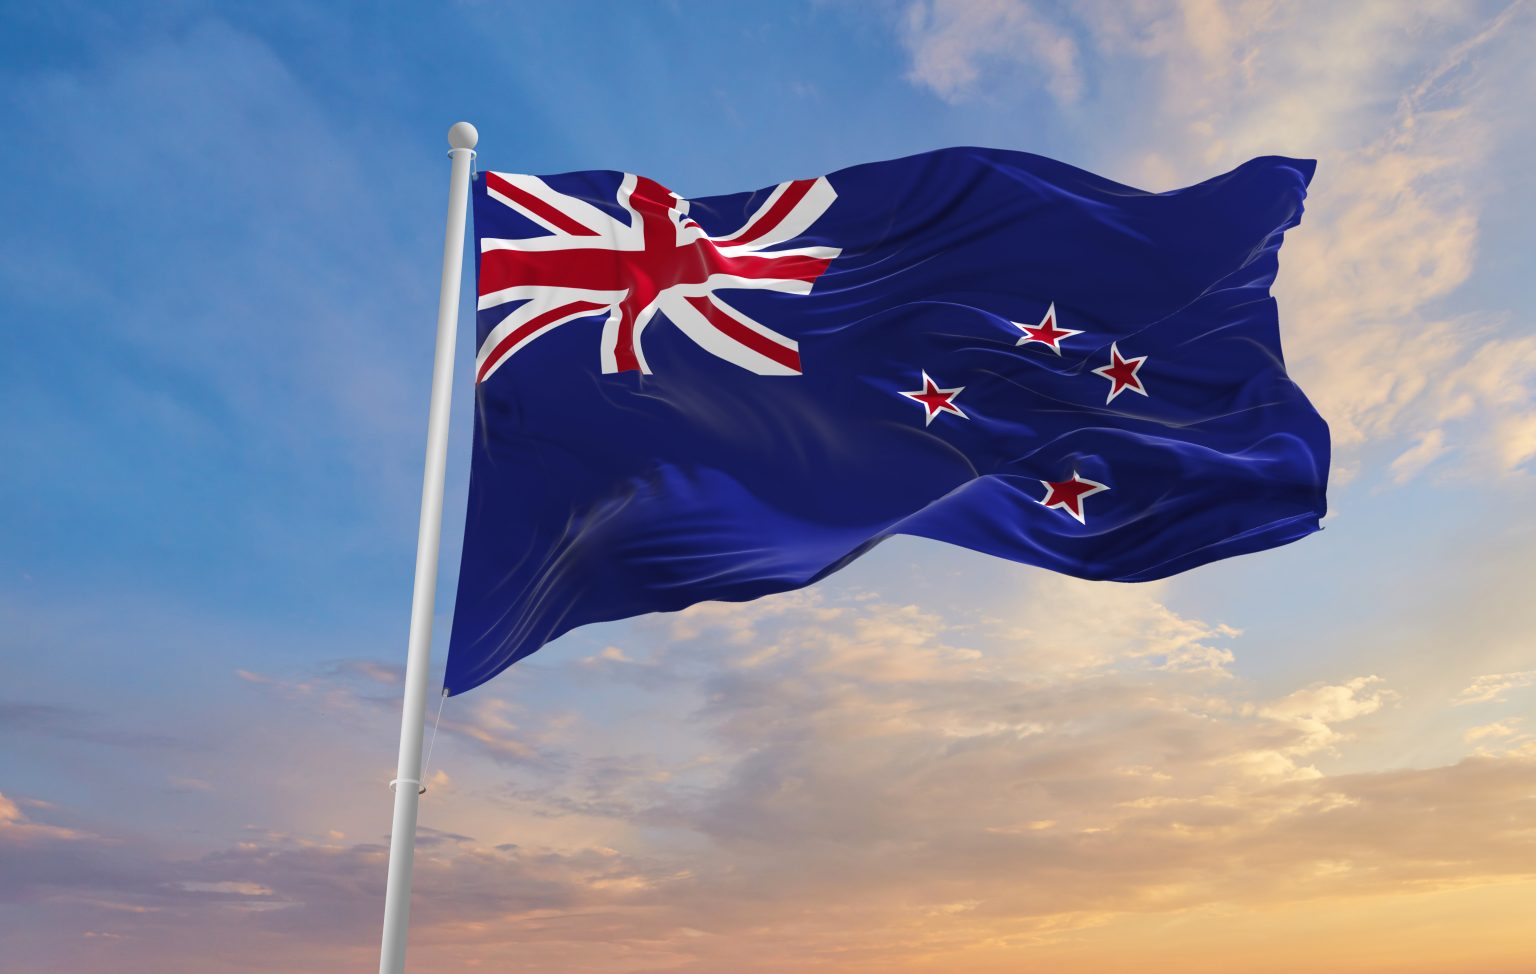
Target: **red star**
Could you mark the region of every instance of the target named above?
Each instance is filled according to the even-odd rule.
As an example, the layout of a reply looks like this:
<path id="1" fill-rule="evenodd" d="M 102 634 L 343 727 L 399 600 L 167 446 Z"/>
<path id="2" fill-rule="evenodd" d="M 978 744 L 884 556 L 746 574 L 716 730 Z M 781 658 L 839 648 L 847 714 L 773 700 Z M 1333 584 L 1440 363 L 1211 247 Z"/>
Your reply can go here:
<path id="1" fill-rule="evenodd" d="M 1093 370 L 1094 374 L 1105 377 L 1113 383 L 1105 403 L 1112 402 L 1123 391 L 1133 391 L 1145 396 L 1149 395 L 1137 373 L 1148 357 L 1143 356 L 1126 359 L 1121 356 L 1116 343 L 1112 343 L 1111 350 L 1112 361 L 1110 365 Z"/>
<path id="2" fill-rule="evenodd" d="M 1051 302 L 1039 326 L 1031 326 L 1015 322 L 1014 324 L 1024 332 L 1024 336 L 1016 342 L 1016 346 L 1021 346 L 1031 342 L 1036 342 L 1047 345 L 1058 357 L 1061 353 L 1060 343 L 1064 338 L 1083 333 L 1079 330 L 1071 330 L 1058 327 L 1054 303 Z"/>
<path id="3" fill-rule="evenodd" d="M 940 389 L 924 370 L 921 374 L 924 388 L 920 391 L 907 392 L 903 390 L 900 394 L 922 404 L 925 408 L 925 426 L 931 424 L 933 418 L 941 412 L 949 412 L 968 420 L 968 416 L 952 401 L 965 388 Z"/>
<path id="4" fill-rule="evenodd" d="M 1107 485 L 1083 478 L 1074 471 L 1072 478 L 1063 482 L 1041 481 L 1047 489 L 1047 496 L 1041 501 L 1044 506 L 1063 510 L 1081 523 L 1085 523 L 1083 499 L 1094 494 L 1111 489 Z"/>

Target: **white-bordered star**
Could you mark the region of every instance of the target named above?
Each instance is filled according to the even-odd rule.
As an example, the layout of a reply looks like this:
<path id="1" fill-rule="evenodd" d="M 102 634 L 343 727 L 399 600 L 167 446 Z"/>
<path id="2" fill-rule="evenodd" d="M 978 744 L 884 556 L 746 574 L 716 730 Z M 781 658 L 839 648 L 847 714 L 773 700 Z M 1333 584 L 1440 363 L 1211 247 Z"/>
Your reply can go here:
<path id="1" fill-rule="evenodd" d="M 1083 498 L 1111 489 L 1104 484 L 1084 478 L 1075 471 L 1069 480 L 1060 482 L 1040 481 L 1046 488 L 1047 494 L 1040 502 L 1047 508 L 1063 510 L 1082 524 L 1086 524 L 1084 511 Z"/>
<path id="2" fill-rule="evenodd" d="M 930 425 L 935 416 L 942 412 L 949 412 L 959 416 L 963 419 L 969 418 L 959 407 L 954 404 L 953 400 L 965 387 L 959 387 L 948 389 L 940 388 L 924 370 L 921 374 L 923 389 L 919 391 L 901 391 L 900 394 L 922 404 L 925 409 L 925 426 Z"/>
<path id="3" fill-rule="evenodd" d="M 1014 322 L 1012 323 L 1025 334 L 1015 343 L 1017 347 L 1033 342 L 1044 344 L 1057 355 L 1061 355 L 1060 343 L 1066 338 L 1083 333 L 1082 331 L 1060 328 L 1057 323 L 1056 311 L 1053 301 L 1049 306 L 1039 325 L 1035 326 Z"/>
<path id="4" fill-rule="evenodd" d="M 1111 403 L 1121 392 L 1129 390 L 1148 397 L 1148 393 L 1137 373 L 1147 360 L 1147 356 L 1128 358 L 1122 357 L 1118 350 L 1117 343 L 1111 343 L 1111 364 L 1094 370 L 1094 374 L 1099 375 L 1111 381 L 1112 385 L 1105 403 Z"/>

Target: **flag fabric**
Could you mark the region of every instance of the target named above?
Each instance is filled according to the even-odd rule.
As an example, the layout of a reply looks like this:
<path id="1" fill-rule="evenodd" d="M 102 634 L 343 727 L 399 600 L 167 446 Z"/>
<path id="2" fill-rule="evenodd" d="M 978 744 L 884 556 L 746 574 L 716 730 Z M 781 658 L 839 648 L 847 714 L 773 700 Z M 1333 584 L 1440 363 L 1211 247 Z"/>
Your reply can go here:
<path id="1" fill-rule="evenodd" d="M 812 584 L 896 533 L 925 537 L 1084 578 L 1142 581 L 1295 540 L 1315 531 L 1326 507 L 1328 428 L 1284 370 L 1272 286 L 1284 232 L 1298 223 L 1313 162 L 1266 156 L 1187 190 L 1150 194 L 1032 154 L 956 147 L 748 192 L 685 200 L 652 179 L 607 170 L 538 177 L 484 171 L 472 186 L 479 289 L 475 432 L 467 519 L 445 688 L 462 693 L 574 627 L 715 600 L 743 601 Z"/>

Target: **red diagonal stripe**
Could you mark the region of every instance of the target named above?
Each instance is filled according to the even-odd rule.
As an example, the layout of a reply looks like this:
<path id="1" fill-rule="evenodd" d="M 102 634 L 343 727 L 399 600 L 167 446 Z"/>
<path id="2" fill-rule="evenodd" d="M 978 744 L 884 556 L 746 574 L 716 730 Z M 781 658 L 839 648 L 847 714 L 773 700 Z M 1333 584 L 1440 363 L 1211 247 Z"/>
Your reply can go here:
<path id="1" fill-rule="evenodd" d="M 779 344 L 744 325 L 732 316 L 720 309 L 707 297 L 691 297 L 684 299 L 714 327 L 727 337 L 769 359 L 798 373 L 801 371 L 800 357 L 797 351 Z"/>
<path id="2" fill-rule="evenodd" d="M 502 339 L 485 359 L 476 376 L 477 383 L 483 380 L 488 373 L 520 342 L 556 320 L 605 309 L 607 305 L 599 303 L 579 301 L 566 304 L 534 317 Z"/>
<path id="3" fill-rule="evenodd" d="M 564 233 L 576 236 L 598 236 L 599 232 L 581 224 L 571 217 L 550 204 L 532 194 L 520 189 L 493 172 L 486 172 L 487 189 L 496 192 Z"/>
<path id="4" fill-rule="evenodd" d="M 797 280 L 815 282 L 826 270 L 831 263 L 830 259 L 799 254 L 779 255 L 772 252 L 762 252 L 753 254 L 736 256 L 720 256 L 712 261 L 714 272 L 761 280 Z"/>
<path id="5" fill-rule="evenodd" d="M 748 226 L 741 235 L 725 242 L 727 246 L 737 246 L 746 244 L 758 239 L 777 227 L 810 190 L 814 184 L 815 179 L 793 181 L 763 216 Z"/>

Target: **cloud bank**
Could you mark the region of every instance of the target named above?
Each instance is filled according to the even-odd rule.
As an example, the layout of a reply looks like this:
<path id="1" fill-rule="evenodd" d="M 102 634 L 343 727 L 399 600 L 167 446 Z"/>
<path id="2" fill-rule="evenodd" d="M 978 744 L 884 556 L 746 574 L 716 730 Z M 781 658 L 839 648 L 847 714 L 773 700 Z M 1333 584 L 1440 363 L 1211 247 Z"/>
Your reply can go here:
<path id="1" fill-rule="evenodd" d="M 1536 810 L 1536 756 L 1494 730 L 1476 736 L 1477 753 L 1443 767 L 1365 772 L 1329 771 L 1348 756 L 1359 728 L 1396 701 L 1392 690 L 1370 674 L 1259 699 L 1228 668 L 1242 635 L 1222 625 L 1180 616 L 1156 600 L 1156 589 L 1039 578 L 1021 604 L 1067 607 L 1091 598 L 1096 616 L 1065 610 L 1034 618 L 958 619 L 856 595 L 834 602 L 812 590 L 725 611 L 711 604 L 653 624 L 655 637 L 556 669 L 653 725 L 656 742 L 676 729 L 685 746 L 642 753 L 610 731 L 490 692 L 445 720 L 437 784 L 453 816 L 422 833 L 413 952 L 429 971 L 479 959 L 499 970 L 921 970 L 934 958 L 974 957 L 978 970 L 1084 944 L 1086 932 L 1148 919 L 1284 909 L 1298 904 L 1370 901 L 1536 879 L 1536 842 L 1525 825 Z M 9 798 L 0 809 L 0 898 L 54 924 L 75 922 L 75 960 L 114 956 L 117 970 L 245 970 L 273 950 L 294 971 L 366 968 L 374 946 L 385 850 L 381 841 L 254 832 L 238 845 L 197 854 L 92 828 L 52 824 L 63 812 Z M 256 692 L 306 694 L 387 729 L 393 717 L 371 694 L 394 672 L 349 663 L 293 683 L 269 679 Z M 566 749 L 561 761 L 529 762 L 556 724 Z M 166 966 L 168 938 L 185 947 L 185 967 Z M 499 780 L 503 787 L 463 791 L 456 782 Z"/>

